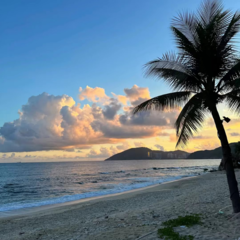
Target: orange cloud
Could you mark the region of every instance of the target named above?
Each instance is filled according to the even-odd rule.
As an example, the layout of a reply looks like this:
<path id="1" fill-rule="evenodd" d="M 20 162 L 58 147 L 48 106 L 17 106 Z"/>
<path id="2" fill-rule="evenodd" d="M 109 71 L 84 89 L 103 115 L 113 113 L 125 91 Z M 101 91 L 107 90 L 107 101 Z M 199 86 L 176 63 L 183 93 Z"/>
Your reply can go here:
<path id="1" fill-rule="evenodd" d="M 128 101 L 127 97 L 122 95 L 118 95 L 117 97 L 119 101 L 120 102 L 125 105 L 127 105 L 127 101 Z"/>
<path id="2" fill-rule="evenodd" d="M 0 129 L 0 152 L 21 152 L 53 150 L 63 150 L 69 154 L 65 156 L 75 157 L 77 153 L 77 149 L 89 149 L 94 146 L 94 149 L 89 152 L 80 153 L 89 156 L 105 156 L 116 153 L 135 146 L 154 146 L 160 149 L 174 149 L 177 139 L 175 134 L 174 123 L 177 117 L 179 110 L 165 112 L 149 111 L 142 112 L 136 115 L 132 115 L 131 110 L 137 104 L 150 98 L 150 94 L 148 88 L 139 87 L 135 84 L 133 87 L 124 89 L 125 96 L 121 95 L 112 94 L 112 97 L 107 96 L 104 89 L 98 87 L 92 88 L 87 86 L 85 89 L 80 88 L 79 100 L 88 100 L 90 104 L 76 104 L 72 97 L 66 95 L 56 96 L 45 93 L 35 96 L 30 97 L 27 104 L 23 105 L 19 114 L 19 118 L 11 122 L 5 123 Z M 199 136 L 195 136 L 189 143 L 189 148 L 194 149 L 199 146 L 209 148 L 213 145 L 204 145 L 207 141 L 211 141 L 215 146 L 218 142 L 215 126 L 207 119 L 207 124 Z M 240 124 L 238 119 L 233 119 L 228 125 L 228 133 L 229 139 L 237 140 L 238 131 Z M 114 146 L 108 147 L 103 147 L 102 144 L 114 144 Z M 84 156 L 77 155 L 79 158 Z M 149 139 L 148 143 L 145 139 Z"/>
<path id="3" fill-rule="evenodd" d="M 143 102 L 144 101 L 148 100 L 150 97 L 150 93 L 148 88 L 139 87 L 136 85 L 133 86 L 133 87 L 129 89 L 127 88 L 124 89 L 126 96 L 129 100 L 133 106 L 135 106 Z"/>
<path id="4" fill-rule="evenodd" d="M 0 130 L 0 151 L 5 152 L 21 152 L 51 150 L 61 150 L 74 151 L 75 148 L 88 148 L 93 145 L 110 143 L 114 144 L 125 141 L 125 139 L 140 139 L 147 138 L 158 135 L 162 127 L 171 127 L 172 121 L 176 114 L 169 112 L 165 114 L 156 112 L 144 112 L 133 116 L 130 112 L 131 108 L 125 109 L 121 104 L 117 98 L 111 98 L 105 94 L 105 90 L 99 87 L 93 88 L 87 86 L 85 89 L 80 88 L 80 94 L 79 98 L 82 100 L 86 99 L 92 102 L 92 106 L 86 104 L 81 107 L 81 104 L 76 105 L 74 99 L 66 95 L 56 96 L 45 93 L 35 96 L 30 97 L 27 104 L 22 106 L 19 118 L 12 122 L 5 123 Z M 126 92 L 126 96 L 132 104 L 143 97 L 150 97 L 148 88 L 141 88 L 135 85 L 132 88 L 123 90 Z M 100 106 L 96 104 L 100 102 Z"/>
<path id="5" fill-rule="evenodd" d="M 79 99 L 82 100 L 87 99 L 88 101 L 95 102 L 105 102 L 109 100 L 109 97 L 105 94 L 105 90 L 102 88 L 98 87 L 92 88 L 88 86 L 86 86 L 85 90 L 84 88 L 83 90 L 81 86 L 79 89 L 80 94 L 79 95 Z"/>

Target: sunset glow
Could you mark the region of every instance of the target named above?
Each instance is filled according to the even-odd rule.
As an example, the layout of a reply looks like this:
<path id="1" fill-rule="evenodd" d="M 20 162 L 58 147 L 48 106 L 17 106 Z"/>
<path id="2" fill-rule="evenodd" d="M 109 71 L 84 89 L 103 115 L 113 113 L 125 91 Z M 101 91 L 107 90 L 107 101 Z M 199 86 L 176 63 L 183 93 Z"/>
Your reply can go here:
<path id="1" fill-rule="evenodd" d="M 104 88 L 98 87 L 93 87 L 79 88 L 79 101 L 74 99 L 70 96 L 65 95 L 59 96 L 50 95 L 46 93 L 30 97 L 25 105 L 24 104 L 19 112 L 19 118 L 11 122 L 5 123 L 1 129 L 1 141 L 0 145 L 1 157 L 1 161 L 46 161 L 57 160 L 61 161 L 70 160 L 102 160 L 114 154 L 133 147 L 147 147 L 152 149 L 169 151 L 174 149 L 177 141 L 174 125 L 177 116 L 180 111 L 176 110 L 165 112 L 143 112 L 133 116 L 131 112 L 132 108 L 143 101 L 150 98 L 150 93 L 148 87 L 140 87 L 135 85 L 130 88 L 125 88 L 120 95 L 113 93 L 106 95 Z M 192 138 L 187 147 L 182 150 L 191 152 L 204 149 L 212 149 L 220 146 L 213 121 L 210 116 L 206 116 L 205 124 L 202 130 Z M 232 118 L 232 121 L 226 125 L 226 127 L 230 142 L 238 141 L 239 135 L 237 131 L 239 128 L 239 122 L 234 115 L 229 113 L 222 105 L 220 111 L 222 115 L 226 115 Z"/>
<path id="2" fill-rule="evenodd" d="M 103 160 L 114 154 L 130 148 L 144 146 L 152 149 L 168 151 L 175 150 L 177 137 L 174 124 L 180 110 L 176 109 L 168 112 L 142 112 L 135 116 L 130 112 L 135 106 L 150 98 L 173 91 L 164 81 L 146 78 L 144 64 L 160 56 L 167 51 L 177 50 L 170 31 L 170 19 L 178 12 L 183 9 L 195 11 L 200 1 L 188 1 L 160 2 L 155 0 L 149 1 L 106 1 L 101 2 L 75 1 L 71 3 L 67 1 L 53 1 L 33 4 L 29 0 L 27 7 L 18 0 L 13 4 L 6 2 L 1 12 L 5 23 L 2 27 L 1 50 L 2 62 L 0 76 L 1 80 L 0 131 L 0 162 L 37 161 L 62 161 Z M 210 115 L 206 117 L 203 128 L 199 130 L 183 150 L 191 152 L 203 149 L 212 149 L 220 146 L 215 126 Z M 224 123 L 229 142 L 238 142 L 240 134 L 238 130 L 240 126 L 238 116 L 228 110 L 227 106 L 219 105 L 220 117 L 227 116 L 232 119 L 230 123 Z M 239 7 L 235 0 L 223 1 L 226 7 L 235 10 Z"/>

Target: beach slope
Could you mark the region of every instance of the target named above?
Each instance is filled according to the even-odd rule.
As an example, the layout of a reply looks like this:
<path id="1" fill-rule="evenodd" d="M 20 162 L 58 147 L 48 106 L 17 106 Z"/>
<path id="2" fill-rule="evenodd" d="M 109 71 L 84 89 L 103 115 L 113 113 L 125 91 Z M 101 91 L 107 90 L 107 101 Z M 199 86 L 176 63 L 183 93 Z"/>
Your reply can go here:
<path id="1" fill-rule="evenodd" d="M 234 219 L 228 220 L 232 215 L 232 211 L 231 206 L 224 209 L 222 214 L 218 214 L 219 210 L 227 206 L 231 205 L 227 184 L 226 177 L 224 172 L 213 172 L 197 177 L 184 179 L 169 183 L 159 185 L 136 191 L 103 198 L 46 209 L 24 215 L 5 218 L 0 220 L 0 240 L 14 240 L 18 239 L 31 240 L 68 240 L 113 240 L 134 240 L 141 236 L 150 232 L 154 232 L 142 239 L 145 240 L 153 240 L 157 239 L 157 229 L 161 227 L 161 223 L 169 219 L 188 214 L 202 214 L 202 220 L 203 224 L 188 228 L 179 228 L 175 229 L 184 235 L 189 234 L 195 236 L 195 239 L 212 240 L 226 239 L 233 240 L 240 238 L 240 219 Z M 240 183 L 240 172 L 236 171 L 237 178 Z"/>

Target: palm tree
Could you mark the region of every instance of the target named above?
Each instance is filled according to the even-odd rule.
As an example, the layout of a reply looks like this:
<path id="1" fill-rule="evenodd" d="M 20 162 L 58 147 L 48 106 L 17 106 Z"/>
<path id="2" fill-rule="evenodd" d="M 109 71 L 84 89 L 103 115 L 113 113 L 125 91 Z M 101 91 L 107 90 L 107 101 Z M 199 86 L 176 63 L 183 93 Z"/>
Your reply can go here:
<path id="1" fill-rule="evenodd" d="M 133 109 L 133 114 L 146 110 L 158 110 L 163 111 L 169 109 L 183 107 L 175 123 L 176 131 L 178 138 L 176 146 L 182 146 L 186 145 L 189 139 L 202 125 L 205 118 L 206 114 L 210 113 L 214 120 L 218 133 L 222 148 L 224 162 L 233 209 L 235 213 L 240 212 L 240 199 L 238 187 L 232 162 L 232 156 L 224 126 L 217 109 L 217 105 L 223 102 L 225 102 L 233 112 L 240 113 L 240 58 L 238 58 L 234 40 L 240 28 L 240 14 L 225 10 L 219 1 L 214 0 L 203 2 L 197 13 L 193 14 L 189 13 L 181 14 L 174 18 L 171 25 L 171 29 L 174 35 L 178 50 L 178 54 L 168 53 L 157 59 L 146 64 L 147 75 L 153 75 L 164 80 L 172 87 L 174 92 L 155 97 L 142 103 Z"/>
<path id="2" fill-rule="evenodd" d="M 238 142 L 235 146 L 234 152 L 237 158 L 239 158 L 240 156 L 240 142 Z"/>

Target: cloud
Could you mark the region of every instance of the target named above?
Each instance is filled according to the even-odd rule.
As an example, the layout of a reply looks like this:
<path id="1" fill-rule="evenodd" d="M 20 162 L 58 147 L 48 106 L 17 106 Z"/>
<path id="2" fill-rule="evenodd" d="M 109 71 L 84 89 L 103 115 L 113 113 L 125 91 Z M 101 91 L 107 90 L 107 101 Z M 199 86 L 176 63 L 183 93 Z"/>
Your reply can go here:
<path id="1" fill-rule="evenodd" d="M 164 151 L 164 147 L 158 144 L 157 144 L 154 146 L 158 149 L 162 151 Z"/>
<path id="2" fill-rule="evenodd" d="M 124 142 L 120 145 L 118 145 L 115 147 L 119 150 L 126 150 L 130 148 L 132 146 L 127 142 L 128 141 Z"/>
<path id="3" fill-rule="evenodd" d="M 64 151 L 69 152 L 75 152 L 75 148 L 67 148 L 69 149 L 64 149 Z"/>
<path id="4" fill-rule="evenodd" d="M 86 156 L 82 157 L 83 156 L 76 156 L 72 158 L 77 159 L 85 159 L 86 161 Z"/>
<path id="5" fill-rule="evenodd" d="M 12 153 L 9 158 L 14 158 L 15 157 L 15 153 Z"/>
<path id="6" fill-rule="evenodd" d="M 199 135 L 197 136 L 193 136 L 190 138 L 195 139 L 208 139 L 213 137 L 209 136 Z"/>
<path id="7" fill-rule="evenodd" d="M 105 118 L 110 120 L 114 119 L 114 118 L 117 113 L 121 108 L 121 104 L 115 99 L 111 98 L 110 100 L 110 104 L 109 105 L 105 105 L 102 112 Z"/>
<path id="8" fill-rule="evenodd" d="M 92 129 L 89 123 L 94 120 L 94 116 L 92 115 L 90 106 L 86 105 L 81 109 L 79 105 L 75 105 L 75 101 L 70 97 L 66 95 L 59 96 L 55 96 L 44 93 L 37 96 L 30 97 L 27 104 L 23 105 L 21 113 L 18 119 L 12 122 L 7 122 L 0 129 L 1 138 L 0 145 L 0 151 L 3 152 L 39 151 L 44 150 L 63 150 L 71 147 L 88 148 L 91 144 L 111 142 L 110 140 L 102 139 L 101 136 Z"/>
<path id="9" fill-rule="evenodd" d="M 169 137 L 169 141 L 172 142 L 176 142 L 176 144 L 178 139 L 176 135 L 177 134 L 170 134 Z"/>
<path id="10" fill-rule="evenodd" d="M 133 116 L 131 112 L 127 112 L 121 115 L 119 121 L 120 119 L 120 123 L 124 125 L 132 125 L 151 126 L 162 126 L 173 125 L 173 123 L 175 120 L 177 116 L 177 112 L 175 111 L 162 113 L 155 111 L 142 111 L 144 112 L 140 112 L 134 115 Z"/>
<path id="11" fill-rule="evenodd" d="M 98 106 L 94 103 L 92 105 L 91 112 L 94 118 L 95 119 L 99 119 L 103 118 L 102 108 Z"/>
<path id="12" fill-rule="evenodd" d="M 215 125 L 213 118 L 208 118 L 206 121 L 206 126 L 210 127 L 214 127 Z"/>
<path id="13" fill-rule="evenodd" d="M 208 142 L 206 143 L 202 143 L 201 145 L 201 143 L 194 147 L 194 149 L 199 150 L 211 150 L 219 147 L 219 143 L 210 142 L 212 143 Z"/>
<path id="14" fill-rule="evenodd" d="M 87 99 L 88 101 L 95 102 L 105 102 L 109 100 L 109 97 L 105 94 L 105 90 L 102 88 L 98 87 L 92 88 L 88 86 L 87 85 L 85 89 L 79 88 L 79 93 L 80 91 L 79 98 L 80 100 L 84 100 Z"/>
<path id="15" fill-rule="evenodd" d="M 99 151 L 97 151 L 93 149 L 87 154 L 87 157 L 90 158 L 106 158 L 111 156 L 112 155 L 110 150 L 104 147 L 101 147 Z"/>
<path id="16" fill-rule="evenodd" d="M 29 98 L 27 104 L 23 105 L 19 114 L 19 118 L 11 122 L 6 122 L 0 129 L 0 152 L 23 152 L 49 150 L 57 150 L 76 151 L 73 149 L 90 149 L 93 145 L 106 144 L 120 144 L 127 139 L 141 139 L 160 135 L 163 129 L 173 127 L 173 122 L 175 121 L 177 112 L 143 112 L 133 116 L 130 112 L 134 103 L 140 99 L 146 99 L 150 97 L 148 88 L 142 88 L 135 85 L 133 87 L 124 89 L 126 96 L 130 105 L 124 107 L 117 96 L 113 94 L 112 98 L 106 95 L 104 89 L 98 87 L 94 88 L 88 87 L 85 89 L 80 88 L 80 94 L 79 98 L 82 100 L 86 99 L 93 102 L 91 107 L 88 103 L 84 105 L 76 104 L 72 97 L 66 95 L 56 96 L 45 93 L 35 96 Z M 114 149 L 110 149 L 111 153 L 117 152 L 121 145 Z"/>
<path id="17" fill-rule="evenodd" d="M 117 95 L 114 93 L 111 94 L 122 104 L 125 105 L 127 105 L 128 102 L 130 102 L 131 106 L 135 106 L 149 99 L 150 99 L 150 93 L 148 88 L 140 87 L 136 85 L 135 85 L 131 88 L 125 88 L 124 90 L 125 96 L 123 95 Z"/>
<path id="18" fill-rule="evenodd" d="M 77 121 L 77 119 L 75 115 L 72 113 L 74 113 L 72 109 L 70 108 L 68 107 L 70 106 L 64 106 L 60 111 L 61 116 L 62 114 L 62 119 L 64 120 L 66 125 L 76 125 Z"/>
<path id="19" fill-rule="evenodd" d="M 110 123 L 109 122 L 99 121 L 95 120 L 91 125 L 92 127 L 95 131 L 103 134 L 105 138 L 121 139 L 132 138 L 143 138 L 150 137 L 155 135 L 157 129 L 155 129 L 151 127 L 140 127 L 142 128 L 137 127 L 133 127 L 131 128 L 127 127 L 123 127 L 123 126 Z"/>
<path id="20" fill-rule="evenodd" d="M 94 148 L 89 151 L 86 155 L 87 158 L 93 158 L 104 159 L 116 154 L 123 151 L 128 149 L 131 148 L 131 145 L 126 141 L 121 144 L 122 145 L 113 146 L 106 148 L 108 147 L 100 147 L 100 149 L 98 150 Z"/>
<path id="21" fill-rule="evenodd" d="M 240 136 L 240 134 L 236 132 L 233 132 L 229 134 L 234 137 L 239 136 Z"/>
<path id="22" fill-rule="evenodd" d="M 127 105 L 128 98 L 127 97 L 122 95 L 118 95 L 117 97 L 118 101 L 122 103 L 123 105 Z"/>
<path id="23" fill-rule="evenodd" d="M 145 147 L 145 144 L 141 142 L 134 142 L 135 147 Z"/>
<path id="24" fill-rule="evenodd" d="M 150 99 L 150 93 L 148 88 L 139 87 L 136 85 L 133 86 L 133 87 L 129 89 L 127 88 L 124 89 L 125 95 L 126 93 L 126 98 L 129 99 L 129 100 L 133 106 L 135 106 L 149 99 Z"/>

